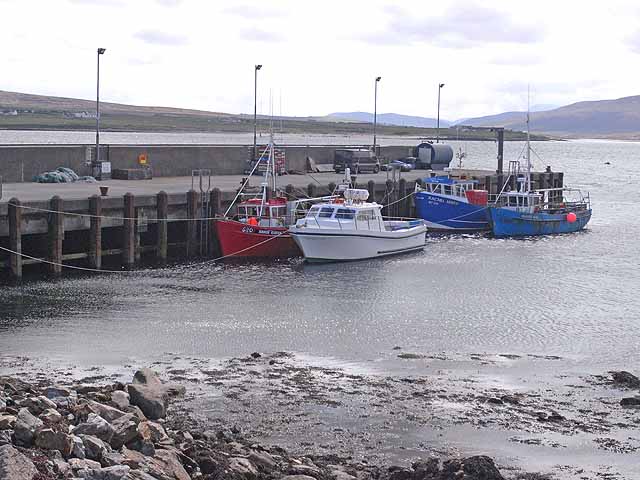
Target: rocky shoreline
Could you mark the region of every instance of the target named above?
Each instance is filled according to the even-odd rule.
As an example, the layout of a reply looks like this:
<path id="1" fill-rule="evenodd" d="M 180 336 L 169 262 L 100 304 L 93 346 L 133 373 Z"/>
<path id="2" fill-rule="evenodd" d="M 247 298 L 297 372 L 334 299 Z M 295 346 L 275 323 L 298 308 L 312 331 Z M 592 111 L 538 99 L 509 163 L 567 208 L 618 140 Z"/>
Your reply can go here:
<path id="1" fill-rule="evenodd" d="M 155 480 L 222 479 L 345 480 L 359 479 L 418 480 L 504 480 L 491 458 L 482 455 L 441 461 L 432 457 L 413 463 L 411 467 L 369 465 L 365 462 L 349 463 L 338 457 L 315 458 L 291 455 L 282 448 L 256 444 L 243 437 L 237 429 L 206 430 L 188 415 L 166 415 L 171 400 L 185 394 L 185 386 L 163 382 L 155 371 L 142 369 L 136 372 L 130 385 L 118 382 L 100 385 L 79 383 L 68 386 L 50 385 L 46 382 L 28 383 L 16 377 L 0 377 L 0 480 L 17 480 L 84 479 L 89 480 Z"/>

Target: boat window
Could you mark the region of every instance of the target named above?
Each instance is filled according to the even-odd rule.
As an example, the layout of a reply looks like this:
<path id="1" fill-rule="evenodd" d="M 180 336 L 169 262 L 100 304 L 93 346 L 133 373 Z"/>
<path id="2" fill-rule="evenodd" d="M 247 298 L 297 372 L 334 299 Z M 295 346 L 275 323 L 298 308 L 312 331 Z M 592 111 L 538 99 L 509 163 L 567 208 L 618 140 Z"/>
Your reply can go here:
<path id="1" fill-rule="evenodd" d="M 346 219 L 353 219 L 355 215 L 355 211 L 351 209 L 340 208 L 337 211 L 335 218 Z"/>
<path id="2" fill-rule="evenodd" d="M 508 197 L 508 205 L 511 206 L 517 207 L 518 205 L 518 197 L 513 196 L 509 196 L 511 197 Z"/>
<path id="3" fill-rule="evenodd" d="M 373 220 L 375 219 L 375 215 L 373 210 L 366 210 L 362 211 L 359 211 L 357 216 L 357 220 L 360 221 L 366 221 Z"/>
<path id="4" fill-rule="evenodd" d="M 449 185 L 443 185 L 444 193 L 446 195 L 451 195 L 452 193 L 452 187 Z"/>
<path id="5" fill-rule="evenodd" d="M 333 207 L 322 207 L 318 216 L 321 218 L 329 218 L 333 215 L 334 209 Z"/>
<path id="6" fill-rule="evenodd" d="M 319 209 L 319 207 L 315 206 L 308 211 L 307 216 L 307 217 L 314 218 L 315 218 L 318 213 Z"/>

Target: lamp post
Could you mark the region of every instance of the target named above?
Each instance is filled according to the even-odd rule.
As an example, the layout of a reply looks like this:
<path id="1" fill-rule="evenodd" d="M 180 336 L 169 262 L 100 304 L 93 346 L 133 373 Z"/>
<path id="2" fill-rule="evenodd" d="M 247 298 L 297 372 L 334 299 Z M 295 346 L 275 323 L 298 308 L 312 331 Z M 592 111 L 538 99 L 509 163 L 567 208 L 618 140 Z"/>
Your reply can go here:
<path id="1" fill-rule="evenodd" d="M 262 65 L 255 65 L 254 74 L 254 135 L 253 156 L 253 160 L 257 159 L 256 158 L 257 144 L 257 78 L 258 72 L 262 67 Z"/>
<path id="2" fill-rule="evenodd" d="M 373 148 L 374 154 L 377 154 L 376 148 L 377 142 L 376 136 L 377 118 L 377 90 L 378 84 L 381 79 L 380 75 L 375 79 L 374 98 L 374 114 L 373 137 Z"/>
<path id="3" fill-rule="evenodd" d="M 440 125 L 439 127 L 440 119 L 440 95 L 442 87 L 446 84 L 442 83 L 439 83 L 438 95 L 437 116 L 437 130 L 436 143 L 439 143 L 439 131 Z"/>
<path id="4" fill-rule="evenodd" d="M 96 102 L 96 157 L 95 162 L 98 166 L 100 162 L 100 155 L 99 144 L 100 146 L 99 138 L 100 118 L 99 97 L 100 75 L 100 55 L 104 54 L 106 50 L 105 48 L 97 48 L 97 79 Z"/>

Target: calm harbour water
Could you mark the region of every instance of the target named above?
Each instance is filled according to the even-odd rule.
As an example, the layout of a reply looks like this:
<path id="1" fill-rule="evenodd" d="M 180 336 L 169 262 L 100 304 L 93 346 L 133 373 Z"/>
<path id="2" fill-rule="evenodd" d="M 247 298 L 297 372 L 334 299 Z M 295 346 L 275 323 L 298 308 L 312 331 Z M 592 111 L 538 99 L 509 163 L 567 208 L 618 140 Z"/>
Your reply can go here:
<path id="1" fill-rule="evenodd" d="M 273 263 L 224 264 L 200 263 L 114 275 L 69 277 L 56 281 L 28 282 L 20 287 L 0 287 L 0 353 L 55 359 L 65 363 L 114 365 L 151 360 L 166 352 L 217 358 L 244 355 L 253 351 L 288 351 L 349 362 L 386 361 L 394 357 L 389 351 L 396 345 L 419 352 L 552 354 L 568 358 L 579 370 L 596 371 L 639 364 L 640 313 L 639 215 L 640 143 L 579 141 L 536 143 L 534 161 L 540 171 L 546 165 L 565 172 L 565 182 L 591 192 L 594 214 L 587 231 L 572 235 L 522 240 L 498 240 L 481 236 L 430 237 L 424 252 L 377 261 L 315 266 L 296 260 Z M 493 167 L 496 147 L 492 142 L 468 142 L 466 167 Z M 505 159 L 516 158 L 524 146 L 520 143 L 506 143 Z"/>

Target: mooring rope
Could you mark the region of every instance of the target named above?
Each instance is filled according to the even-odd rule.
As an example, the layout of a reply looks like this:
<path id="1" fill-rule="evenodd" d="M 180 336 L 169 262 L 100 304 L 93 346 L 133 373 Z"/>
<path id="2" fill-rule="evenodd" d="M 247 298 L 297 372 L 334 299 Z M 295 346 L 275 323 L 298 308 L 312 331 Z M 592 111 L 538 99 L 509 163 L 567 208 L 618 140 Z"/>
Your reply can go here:
<path id="1" fill-rule="evenodd" d="M 16 255 L 50 265 L 71 269 L 99 273 L 139 273 L 146 270 L 108 270 L 77 266 L 54 262 L 41 258 L 35 257 L 0 246 L 0 250 Z M 269 238 L 256 244 L 235 252 L 231 254 L 222 256 L 212 259 L 197 263 L 200 265 L 215 262 L 228 258 L 233 257 L 252 249 L 267 243 L 287 233 L 289 233 L 286 231 Z"/>

